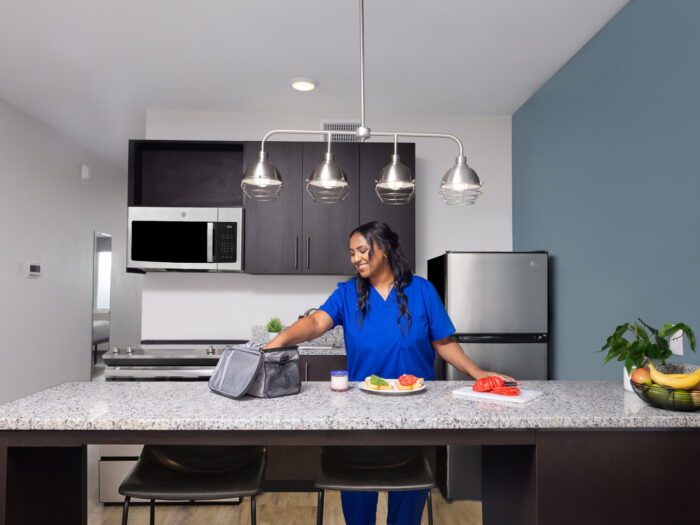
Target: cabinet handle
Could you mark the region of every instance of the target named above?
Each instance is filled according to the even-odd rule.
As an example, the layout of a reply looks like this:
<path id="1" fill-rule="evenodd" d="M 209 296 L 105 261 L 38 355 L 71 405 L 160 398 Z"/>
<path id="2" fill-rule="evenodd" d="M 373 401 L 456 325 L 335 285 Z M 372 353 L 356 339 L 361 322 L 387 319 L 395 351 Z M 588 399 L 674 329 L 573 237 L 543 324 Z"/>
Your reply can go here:
<path id="1" fill-rule="evenodd" d="M 307 271 L 310 267 L 310 237 L 307 237 L 306 256 L 306 265 Z"/>
<path id="2" fill-rule="evenodd" d="M 298 239 L 299 241 L 298 235 L 295 239 L 294 261 L 294 268 L 297 269 L 298 269 Z"/>
<path id="3" fill-rule="evenodd" d="M 304 381 L 308 381 L 308 362 L 309 361 L 305 362 L 305 377 Z"/>

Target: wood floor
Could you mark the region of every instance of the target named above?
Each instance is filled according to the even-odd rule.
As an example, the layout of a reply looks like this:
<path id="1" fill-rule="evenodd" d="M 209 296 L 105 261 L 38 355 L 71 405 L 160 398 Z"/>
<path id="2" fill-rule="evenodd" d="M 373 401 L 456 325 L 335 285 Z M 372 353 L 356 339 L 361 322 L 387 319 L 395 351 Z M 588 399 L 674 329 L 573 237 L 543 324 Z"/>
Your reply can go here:
<path id="1" fill-rule="evenodd" d="M 314 525 L 316 521 L 316 508 L 317 498 L 315 493 L 265 493 L 257 497 L 257 525 Z M 247 497 L 240 506 L 169 506 L 156 508 L 156 525 L 180 525 L 199 524 L 215 525 L 246 524 L 250 523 L 250 501 Z M 434 525 L 482 525 L 481 503 L 477 501 L 460 501 L 449 504 L 445 502 L 438 489 L 432 491 L 434 520 Z M 120 525 L 122 508 L 89 503 L 88 525 Z M 325 498 L 324 525 L 344 525 L 339 492 L 328 491 Z M 131 507 L 129 513 L 129 525 L 148 525 L 149 515 L 148 507 Z M 385 524 L 387 512 L 386 503 L 386 493 L 380 493 L 377 514 L 377 524 Z M 428 525 L 426 511 L 420 525 Z"/>

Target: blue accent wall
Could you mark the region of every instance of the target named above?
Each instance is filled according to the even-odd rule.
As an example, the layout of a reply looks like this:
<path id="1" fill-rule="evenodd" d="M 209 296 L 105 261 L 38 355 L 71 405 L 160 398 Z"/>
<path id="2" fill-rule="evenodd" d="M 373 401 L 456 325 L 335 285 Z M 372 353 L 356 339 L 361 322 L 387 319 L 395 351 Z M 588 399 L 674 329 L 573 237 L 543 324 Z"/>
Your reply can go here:
<path id="1" fill-rule="evenodd" d="M 621 364 L 614 362 L 603 365 L 603 354 L 597 352 L 617 325 L 640 318 L 657 327 L 666 322 L 686 322 L 700 335 L 700 90 L 700 0 L 632 0 L 615 17 L 513 115 L 513 228 L 514 250 L 548 249 L 552 257 L 552 379 L 621 379 Z M 672 360 L 700 364 L 700 358 L 686 347 L 685 355 Z"/>

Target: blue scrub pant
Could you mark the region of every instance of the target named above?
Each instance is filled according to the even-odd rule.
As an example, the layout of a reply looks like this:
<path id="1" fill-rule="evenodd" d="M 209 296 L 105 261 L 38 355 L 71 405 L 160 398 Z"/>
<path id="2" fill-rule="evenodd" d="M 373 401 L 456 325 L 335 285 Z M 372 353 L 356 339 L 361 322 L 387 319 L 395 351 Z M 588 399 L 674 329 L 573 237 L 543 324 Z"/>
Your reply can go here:
<path id="1" fill-rule="evenodd" d="M 401 491 L 389 492 L 388 501 L 388 508 L 387 525 L 420 525 L 421 520 L 428 493 L 427 489 L 425 490 Z M 359 492 L 341 491 L 341 498 L 343 513 L 347 525 L 374 525 L 376 521 L 376 511 L 378 496 L 378 492 Z"/>

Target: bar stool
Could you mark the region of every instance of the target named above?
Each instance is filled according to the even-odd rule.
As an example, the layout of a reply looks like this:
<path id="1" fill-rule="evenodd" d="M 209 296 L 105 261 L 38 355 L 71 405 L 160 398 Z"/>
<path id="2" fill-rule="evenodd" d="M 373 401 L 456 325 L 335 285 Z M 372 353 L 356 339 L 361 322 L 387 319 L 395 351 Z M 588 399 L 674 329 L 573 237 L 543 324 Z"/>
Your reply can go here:
<path id="1" fill-rule="evenodd" d="M 402 491 L 428 489 L 427 503 L 429 524 L 433 525 L 431 490 L 436 484 L 429 464 L 423 453 L 423 447 L 341 447 L 322 447 L 321 468 L 314 485 L 318 491 L 317 525 L 322 525 L 325 490 L 334 490 L 367 492 L 386 491 Z"/>
<path id="2" fill-rule="evenodd" d="M 129 504 L 132 497 L 150 500 L 150 524 L 154 525 L 155 509 L 155 500 L 212 500 L 251 496 L 251 524 L 256 525 L 255 495 L 260 492 L 265 470 L 267 456 L 265 447 L 255 446 L 218 446 L 146 445 L 133 469 L 122 482 L 118 490 L 125 497 L 123 510 L 122 525 L 127 525 Z"/>

